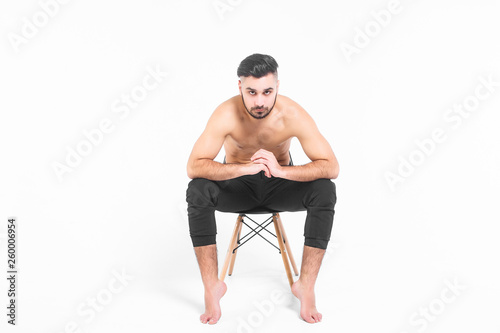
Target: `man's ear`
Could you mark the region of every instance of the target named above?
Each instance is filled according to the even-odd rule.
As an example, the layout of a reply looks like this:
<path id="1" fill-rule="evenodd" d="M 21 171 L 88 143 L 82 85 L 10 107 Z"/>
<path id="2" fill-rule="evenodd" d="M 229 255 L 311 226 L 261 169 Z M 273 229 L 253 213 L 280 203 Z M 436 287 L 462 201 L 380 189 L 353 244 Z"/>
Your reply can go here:
<path id="1" fill-rule="evenodd" d="M 238 80 L 238 86 L 240 94 L 241 94 L 241 80 Z"/>
<path id="2" fill-rule="evenodd" d="M 279 86 L 280 81 L 278 80 L 277 79 L 276 91 L 278 94 Z"/>

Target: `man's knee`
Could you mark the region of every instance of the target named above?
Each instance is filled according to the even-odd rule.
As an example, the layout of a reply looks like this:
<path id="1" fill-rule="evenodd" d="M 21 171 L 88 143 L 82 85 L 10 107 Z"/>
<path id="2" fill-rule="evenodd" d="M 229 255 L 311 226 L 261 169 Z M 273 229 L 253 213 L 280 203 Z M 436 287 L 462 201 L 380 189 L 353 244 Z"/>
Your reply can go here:
<path id="1" fill-rule="evenodd" d="M 304 204 L 307 208 L 308 213 L 306 219 L 304 231 L 305 241 L 305 245 L 321 249 L 326 249 L 329 241 L 332 229 L 336 200 L 336 188 L 334 183 L 328 179 L 319 179 L 312 182 L 305 198 Z"/>
<path id="2" fill-rule="evenodd" d="M 203 178 L 195 178 L 190 181 L 186 193 L 186 200 L 189 206 L 215 206 L 217 202 L 217 198 L 220 190 L 217 185 L 213 181 Z"/>
<path id="3" fill-rule="evenodd" d="M 190 234 L 194 248 L 195 247 L 215 244 L 217 230 L 214 213 L 219 190 L 217 184 L 210 180 L 202 178 L 197 178 L 190 181 L 186 193 L 186 200 L 188 204 L 187 208 Z"/>
<path id="4" fill-rule="evenodd" d="M 305 198 L 306 203 L 304 203 L 306 207 L 320 207 L 329 208 L 333 210 L 337 200 L 336 193 L 336 187 L 334 183 L 329 179 L 318 179 L 311 182 L 309 191 Z"/>

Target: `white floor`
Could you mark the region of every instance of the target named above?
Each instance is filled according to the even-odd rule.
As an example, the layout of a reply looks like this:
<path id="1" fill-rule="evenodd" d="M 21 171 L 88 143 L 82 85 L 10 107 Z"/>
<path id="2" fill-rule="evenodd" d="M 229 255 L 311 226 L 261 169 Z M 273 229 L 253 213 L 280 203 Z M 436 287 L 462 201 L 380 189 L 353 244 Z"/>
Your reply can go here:
<path id="1" fill-rule="evenodd" d="M 18 305 L 18 327 L 7 327 L 7 332 L 168 332 L 182 330 L 189 332 L 274 332 L 279 329 L 295 332 L 358 332 L 362 331 L 385 332 L 467 332 L 475 330 L 494 333 L 499 328 L 495 315 L 499 308 L 498 270 L 492 261 L 489 266 L 478 265 L 471 269 L 470 258 L 455 261 L 437 244 L 426 238 L 417 239 L 408 237 L 399 230 L 374 234 L 373 241 L 368 241 L 367 231 L 357 230 L 360 241 L 342 231 L 350 232 L 343 214 L 339 213 L 334 235 L 324 260 L 317 283 L 317 305 L 324 318 L 319 324 L 307 324 L 299 318 L 299 303 L 290 292 L 279 252 L 257 237 L 239 250 L 233 276 L 225 278 L 229 289 L 221 302 L 223 314 L 219 324 L 209 327 L 200 323 L 198 318 L 203 311 L 203 290 L 193 251 L 186 237 L 180 235 L 186 242 L 172 245 L 160 241 L 161 235 L 152 235 L 144 239 L 138 233 L 132 244 L 118 246 L 115 258 L 101 258 L 87 248 L 89 259 L 85 259 L 83 244 L 62 240 L 54 246 L 54 251 L 36 253 L 24 250 L 23 268 L 20 272 Z M 301 213 L 283 213 L 283 219 L 299 266 L 302 252 L 301 221 L 305 215 Z M 219 262 L 223 260 L 234 220 L 234 215 L 217 213 L 219 221 Z M 94 243 L 104 254 L 107 245 Z M 136 257 L 125 254 L 127 248 L 136 253 Z M 486 252 L 483 257 L 475 257 L 474 261 L 486 260 Z M 65 264 L 52 266 L 51 261 Z M 470 249 L 478 255 L 478 250 Z"/>

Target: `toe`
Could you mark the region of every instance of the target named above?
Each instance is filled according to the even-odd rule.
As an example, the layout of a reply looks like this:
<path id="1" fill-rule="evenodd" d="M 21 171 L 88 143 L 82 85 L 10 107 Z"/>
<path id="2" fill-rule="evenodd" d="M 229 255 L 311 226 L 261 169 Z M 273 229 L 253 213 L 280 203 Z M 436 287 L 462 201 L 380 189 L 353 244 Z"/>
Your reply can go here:
<path id="1" fill-rule="evenodd" d="M 303 315 L 302 317 L 304 321 L 308 322 L 309 323 L 314 323 L 316 322 L 314 318 L 310 315 Z"/>
<path id="2" fill-rule="evenodd" d="M 200 316 L 200 319 L 201 323 L 205 324 L 208 323 L 209 319 L 210 321 L 210 316 L 206 314 L 204 314 Z"/>

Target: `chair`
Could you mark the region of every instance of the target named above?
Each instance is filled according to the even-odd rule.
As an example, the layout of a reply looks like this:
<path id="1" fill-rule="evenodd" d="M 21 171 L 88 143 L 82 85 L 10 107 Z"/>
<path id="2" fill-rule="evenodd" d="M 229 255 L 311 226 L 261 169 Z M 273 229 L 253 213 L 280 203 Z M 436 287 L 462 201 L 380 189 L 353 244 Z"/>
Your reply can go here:
<path id="1" fill-rule="evenodd" d="M 223 281 L 227 272 L 230 277 L 233 272 L 237 251 L 238 249 L 252 238 L 257 235 L 261 237 L 278 250 L 282 257 L 285 269 L 290 286 L 294 283 L 289 262 L 290 262 L 294 270 L 295 276 L 298 276 L 298 272 L 292 252 L 280 217 L 279 212 L 271 212 L 264 210 L 260 210 L 256 209 L 245 213 L 240 213 L 237 218 L 233 233 L 229 245 L 227 253 L 219 279 Z M 246 215 L 248 214 L 271 214 L 271 216 L 261 223 L 258 223 Z M 271 242 L 260 233 L 264 231 L 277 238 L 279 248 Z M 247 226 L 251 230 L 241 238 L 242 227 L 243 225 Z M 245 222 L 245 218 L 258 225 L 254 228 L 253 228 Z M 273 233 L 266 228 L 272 223 L 273 223 L 276 234 Z M 229 273 L 227 271 L 229 267 Z M 250 237 L 246 239 L 249 235 Z"/>
<path id="2" fill-rule="evenodd" d="M 223 282 L 227 273 L 230 277 L 233 271 L 237 250 L 244 244 L 256 235 L 261 237 L 278 250 L 282 257 L 290 287 L 291 287 L 294 281 L 291 272 L 289 262 L 290 261 L 296 277 L 298 276 L 298 272 L 292 252 L 280 217 L 279 212 L 274 212 L 263 209 L 256 208 L 256 209 L 243 213 L 239 213 L 236 222 L 223 267 L 219 279 Z M 271 216 L 260 224 L 246 215 L 248 214 L 271 214 Z M 279 248 L 259 233 L 264 231 L 277 238 Z M 251 230 L 241 238 L 241 234 L 243 223 Z M 257 225 L 254 229 L 245 222 L 245 217 Z M 266 228 L 271 224 L 270 220 L 272 220 L 276 234 L 273 233 Z M 293 161 L 290 151 L 289 156 L 290 160 L 289 165 L 293 167 Z M 222 163 L 226 164 L 226 155 Z M 240 242 L 249 236 L 251 236 L 242 243 Z M 227 271 L 229 267 L 229 273 Z"/>

